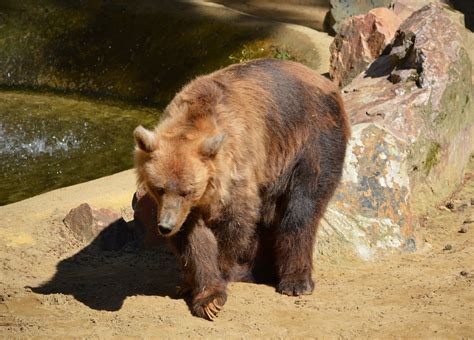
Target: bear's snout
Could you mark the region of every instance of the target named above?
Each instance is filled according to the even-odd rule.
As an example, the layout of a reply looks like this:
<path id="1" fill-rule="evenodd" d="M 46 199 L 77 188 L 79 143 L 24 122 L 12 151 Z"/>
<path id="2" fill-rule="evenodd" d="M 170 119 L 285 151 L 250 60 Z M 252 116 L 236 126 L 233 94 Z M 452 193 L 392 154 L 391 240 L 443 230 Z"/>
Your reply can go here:
<path id="1" fill-rule="evenodd" d="M 166 235 L 170 233 L 173 229 L 174 227 L 173 225 L 165 224 L 160 223 L 158 226 L 159 231 L 162 235 Z"/>
<path id="2" fill-rule="evenodd" d="M 176 218 L 177 220 L 176 212 L 173 210 L 167 209 L 163 209 L 161 216 L 158 223 L 158 227 L 159 231 L 162 235 L 166 235 L 171 233 L 175 227 L 176 225 Z"/>

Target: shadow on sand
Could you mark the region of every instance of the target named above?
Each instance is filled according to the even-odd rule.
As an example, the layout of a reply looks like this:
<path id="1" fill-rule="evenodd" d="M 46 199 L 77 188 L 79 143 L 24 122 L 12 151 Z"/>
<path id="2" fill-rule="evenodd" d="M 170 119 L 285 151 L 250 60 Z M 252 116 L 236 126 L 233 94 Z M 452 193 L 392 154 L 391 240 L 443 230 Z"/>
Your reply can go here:
<path id="1" fill-rule="evenodd" d="M 175 297 L 176 286 L 180 283 L 180 272 L 174 256 L 164 244 L 148 250 L 142 250 L 143 235 L 137 235 L 135 221 L 127 223 L 122 219 L 106 227 L 90 244 L 74 255 L 59 262 L 57 266 L 57 272 L 51 280 L 37 287 L 29 287 L 37 294 L 68 294 L 89 307 L 97 310 L 116 311 L 122 307 L 124 301 L 128 296 L 143 295 L 166 296 Z"/>

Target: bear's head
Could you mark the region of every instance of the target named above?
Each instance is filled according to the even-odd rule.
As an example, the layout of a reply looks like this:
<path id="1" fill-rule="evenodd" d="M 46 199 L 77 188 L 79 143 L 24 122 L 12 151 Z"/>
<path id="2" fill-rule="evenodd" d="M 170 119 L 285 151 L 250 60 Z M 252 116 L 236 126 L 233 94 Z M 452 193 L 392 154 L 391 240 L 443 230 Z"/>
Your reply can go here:
<path id="1" fill-rule="evenodd" d="M 183 225 L 191 211 L 205 207 L 216 193 L 214 182 L 216 168 L 215 161 L 227 136 L 216 128 L 215 124 L 206 119 L 204 121 L 187 124 L 166 121 L 161 124 L 153 131 L 148 130 L 140 126 L 135 129 L 134 136 L 136 144 L 135 155 L 135 164 L 139 184 L 145 187 L 147 191 L 156 202 L 157 206 L 157 229 L 164 236 L 171 236 L 177 233 Z"/>

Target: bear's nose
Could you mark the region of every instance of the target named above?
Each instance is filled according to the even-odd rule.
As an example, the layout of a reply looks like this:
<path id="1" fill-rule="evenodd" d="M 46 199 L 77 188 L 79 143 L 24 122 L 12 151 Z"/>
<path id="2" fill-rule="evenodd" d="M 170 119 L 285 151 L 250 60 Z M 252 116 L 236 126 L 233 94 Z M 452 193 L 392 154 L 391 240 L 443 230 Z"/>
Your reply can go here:
<path id="1" fill-rule="evenodd" d="M 160 223 L 158 226 L 159 231 L 162 235 L 166 235 L 170 233 L 172 231 L 173 227 L 169 225 Z"/>

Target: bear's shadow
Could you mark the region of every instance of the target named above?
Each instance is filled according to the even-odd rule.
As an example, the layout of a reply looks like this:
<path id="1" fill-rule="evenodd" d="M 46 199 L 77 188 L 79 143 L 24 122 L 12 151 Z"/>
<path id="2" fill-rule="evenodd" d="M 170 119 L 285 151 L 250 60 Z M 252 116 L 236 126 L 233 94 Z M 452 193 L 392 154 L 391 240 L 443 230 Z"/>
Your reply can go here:
<path id="1" fill-rule="evenodd" d="M 106 227 L 91 243 L 74 255 L 59 262 L 57 266 L 57 272 L 49 281 L 37 287 L 30 287 L 33 292 L 40 294 L 63 294 L 72 295 L 75 299 L 96 310 L 116 311 L 121 308 L 125 299 L 129 296 L 145 295 L 152 296 L 165 296 L 176 297 L 176 286 L 180 283 L 181 273 L 174 256 L 168 249 L 165 244 L 160 244 L 152 249 L 144 250 L 142 246 L 143 237 L 135 235 L 131 230 L 136 230 L 134 221 L 126 223 L 122 219 Z"/>

